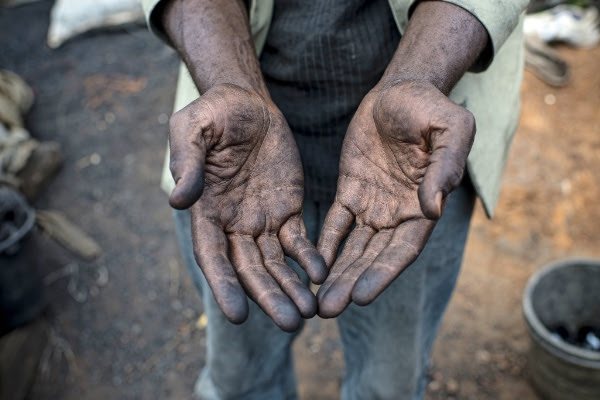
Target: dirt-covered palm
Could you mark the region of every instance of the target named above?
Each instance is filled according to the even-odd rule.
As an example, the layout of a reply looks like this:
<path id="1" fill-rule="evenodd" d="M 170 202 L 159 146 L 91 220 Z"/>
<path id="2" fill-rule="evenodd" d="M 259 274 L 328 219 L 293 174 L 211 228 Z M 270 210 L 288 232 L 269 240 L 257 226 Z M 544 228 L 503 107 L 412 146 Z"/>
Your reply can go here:
<path id="1" fill-rule="evenodd" d="M 299 326 L 301 317 L 310 318 L 316 314 L 317 302 L 313 294 L 285 262 L 284 253 L 294 259 L 305 269 L 312 281 L 320 284 L 325 278 L 327 272 L 324 261 L 307 238 L 301 215 L 303 199 L 303 172 L 297 147 L 289 128 L 282 115 L 272 102 L 255 93 L 234 85 L 225 84 L 214 87 L 197 100 L 172 116 L 170 127 L 171 170 L 177 184 L 169 200 L 173 207 L 183 209 L 190 207 L 192 218 L 192 232 L 195 257 L 205 276 L 221 309 L 232 323 L 242 323 L 248 316 L 246 293 L 285 331 L 295 331 Z"/>
<path id="2" fill-rule="evenodd" d="M 336 199 L 326 218 L 317 246 L 330 269 L 329 275 L 317 294 L 319 302 L 319 316 L 336 317 L 353 301 L 360 305 L 369 304 L 404 270 L 416 259 L 425 245 L 441 213 L 447 196 L 461 181 L 475 132 L 475 122 L 471 113 L 452 102 L 433 85 L 423 82 L 398 82 L 387 87 L 374 90 L 365 97 L 349 126 L 342 149 Z M 347 236 L 342 253 L 337 257 L 339 247 Z"/>

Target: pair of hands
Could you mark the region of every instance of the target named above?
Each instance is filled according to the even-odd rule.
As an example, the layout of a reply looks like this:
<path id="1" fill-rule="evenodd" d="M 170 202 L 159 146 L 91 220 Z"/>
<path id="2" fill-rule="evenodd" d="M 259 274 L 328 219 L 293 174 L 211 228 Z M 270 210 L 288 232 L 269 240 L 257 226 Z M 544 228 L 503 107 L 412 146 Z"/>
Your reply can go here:
<path id="1" fill-rule="evenodd" d="M 405 269 L 415 260 L 425 245 L 442 211 L 447 195 L 460 183 L 475 133 L 473 114 L 452 102 L 433 85 L 419 81 L 403 81 L 376 88 L 364 98 L 349 126 L 342 149 L 336 198 L 326 218 L 316 249 L 308 239 L 302 218 L 303 188 L 303 168 L 293 136 L 283 116 L 270 99 L 236 85 L 222 84 L 214 87 L 172 117 L 170 126 L 171 168 L 176 184 L 169 203 L 177 209 L 190 208 L 195 257 L 226 317 L 233 323 L 242 323 L 248 316 L 247 293 L 283 331 L 296 331 L 302 318 L 338 316 L 352 301 L 360 305 L 369 304 Z M 307 273 L 313 283 L 322 284 L 316 297 L 285 262 L 284 254 L 295 260 Z M 345 238 L 346 242 L 340 256 L 337 252 Z"/>

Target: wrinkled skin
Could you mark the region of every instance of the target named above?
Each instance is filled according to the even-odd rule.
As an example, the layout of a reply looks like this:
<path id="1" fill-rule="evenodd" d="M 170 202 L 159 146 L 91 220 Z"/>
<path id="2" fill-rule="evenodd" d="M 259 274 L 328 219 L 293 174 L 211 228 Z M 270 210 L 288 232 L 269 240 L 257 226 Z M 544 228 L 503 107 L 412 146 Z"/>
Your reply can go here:
<path id="1" fill-rule="evenodd" d="M 300 325 L 301 317 L 310 318 L 317 313 L 317 302 L 315 296 L 285 262 L 284 253 L 298 262 L 306 271 L 313 282 L 322 283 L 327 273 L 324 261 L 307 238 L 301 215 L 303 199 L 303 172 L 298 151 L 290 130 L 281 113 L 271 101 L 252 91 L 230 84 L 213 86 L 203 96 L 172 116 L 170 129 L 171 170 L 177 184 L 170 198 L 171 206 L 180 209 L 191 208 L 194 253 L 220 307 L 231 322 L 238 324 L 244 321 L 248 314 L 247 293 L 284 331 L 295 331 Z"/>
<path id="2" fill-rule="evenodd" d="M 327 216 L 317 246 L 331 270 L 325 282 L 318 291 L 319 315 L 328 318 L 337 316 L 353 301 L 359 305 L 369 304 L 415 260 L 424 247 L 442 211 L 447 195 L 460 184 L 475 132 L 475 122 L 471 113 L 452 102 L 432 84 L 418 81 L 407 81 L 395 83 L 375 89 L 364 98 L 348 128 L 341 154 L 340 173 L 335 201 Z M 340 256 L 336 258 L 340 245 L 347 236 L 347 241 Z"/>

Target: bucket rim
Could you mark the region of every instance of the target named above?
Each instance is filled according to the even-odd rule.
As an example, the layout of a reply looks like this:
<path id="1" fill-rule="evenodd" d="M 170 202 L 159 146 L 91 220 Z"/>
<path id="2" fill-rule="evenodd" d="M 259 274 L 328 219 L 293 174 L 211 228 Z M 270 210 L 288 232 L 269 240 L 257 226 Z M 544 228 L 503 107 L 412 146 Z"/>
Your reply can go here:
<path id="1" fill-rule="evenodd" d="M 532 275 L 528 281 L 524 293 L 522 303 L 524 315 L 534 339 L 547 350 L 559 358 L 565 359 L 579 365 L 584 365 L 593 368 L 600 368 L 600 352 L 583 349 L 565 342 L 553 339 L 550 332 L 537 316 L 532 303 L 532 296 L 533 292 L 541 280 L 548 275 L 556 270 L 579 265 L 596 268 L 600 269 L 600 260 L 591 258 L 570 258 L 553 262 L 543 267 Z"/>

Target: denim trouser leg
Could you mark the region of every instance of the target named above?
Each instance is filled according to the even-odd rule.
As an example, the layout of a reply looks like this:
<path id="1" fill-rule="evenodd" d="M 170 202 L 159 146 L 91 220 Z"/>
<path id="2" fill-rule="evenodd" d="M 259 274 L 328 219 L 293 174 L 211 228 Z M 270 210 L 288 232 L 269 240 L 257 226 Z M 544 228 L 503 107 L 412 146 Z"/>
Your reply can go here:
<path id="1" fill-rule="evenodd" d="M 299 332 L 292 334 L 284 332 L 273 323 L 254 302 L 249 301 L 250 311 L 248 320 L 241 325 L 236 326 L 228 322 L 219 308 L 209 287 L 194 258 L 191 237 L 190 211 L 185 211 L 174 211 L 175 227 L 185 261 L 195 285 L 201 293 L 204 310 L 208 321 L 206 336 L 207 342 L 207 355 L 206 364 L 196 385 L 195 392 L 202 400 L 279 400 L 296 399 L 296 384 L 291 351 L 291 343 Z M 317 237 L 318 210 L 313 202 L 304 206 L 307 233 L 312 237 Z M 294 268 L 304 282 L 308 283 L 307 275 L 295 263 L 288 259 L 288 263 Z"/>
<path id="2" fill-rule="evenodd" d="M 469 182 L 464 182 L 450 197 L 442 217 L 436 226 L 428 243 L 416 261 L 405 271 L 369 306 L 361 307 L 351 304 L 338 319 L 338 323 L 343 344 L 346 363 L 346 374 L 342 387 L 341 400 L 381 400 L 385 399 L 402 400 L 422 399 L 424 395 L 426 369 L 433 341 L 436 335 L 442 315 L 453 291 L 460 267 L 474 203 L 475 195 Z"/>
<path id="3" fill-rule="evenodd" d="M 426 247 L 419 257 L 377 300 L 367 307 L 350 306 L 338 319 L 346 363 L 346 375 L 343 383 L 341 396 L 343 400 L 364 400 L 387 399 L 402 400 L 423 399 L 427 362 L 440 321 L 454 287 L 460 266 L 474 203 L 475 195 L 469 182 L 464 182 L 450 197 L 443 216 L 437 225 Z M 232 325 L 225 319 L 193 257 L 190 231 L 189 212 L 175 211 L 176 228 L 185 259 L 195 284 L 201 292 L 205 311 L 208 319 L 207 336 L 207 362 L 196 387 L 196 394 L 206 400 L 237 399 L 296 399 L 295 382 L 290 346 L 296 334 L 284 333 L 251 301 L 249 320 L 239 326 Z M 303 214 L 309 237 L 315 242 L 329 206 L 307 202 L 304 206 Z M 294 263 L 288 260 L 306 283 L 307 277 Z"/>

